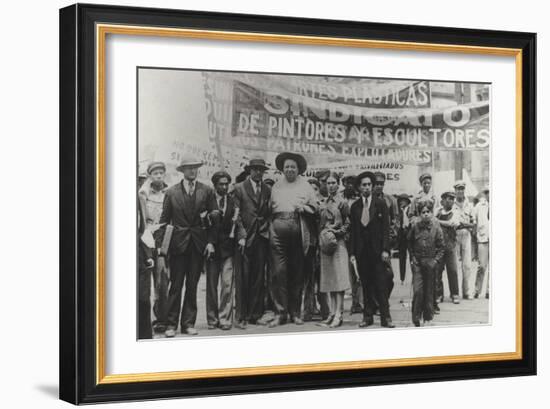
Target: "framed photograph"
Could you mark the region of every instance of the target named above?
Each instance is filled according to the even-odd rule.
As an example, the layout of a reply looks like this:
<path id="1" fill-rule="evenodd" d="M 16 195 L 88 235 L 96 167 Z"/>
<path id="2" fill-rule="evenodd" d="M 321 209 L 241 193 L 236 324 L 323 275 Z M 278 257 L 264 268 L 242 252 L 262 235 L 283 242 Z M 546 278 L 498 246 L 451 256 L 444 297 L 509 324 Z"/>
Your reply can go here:
<path id="1" fill-rule="evenodd" d="M 527 33 L 124 7 L 74 5 L 60 10 L 60 399 L 76 404 L 115 401 L 344 387 L 536 374 L 536 304 L 535 77 L 536 34 Z"/>

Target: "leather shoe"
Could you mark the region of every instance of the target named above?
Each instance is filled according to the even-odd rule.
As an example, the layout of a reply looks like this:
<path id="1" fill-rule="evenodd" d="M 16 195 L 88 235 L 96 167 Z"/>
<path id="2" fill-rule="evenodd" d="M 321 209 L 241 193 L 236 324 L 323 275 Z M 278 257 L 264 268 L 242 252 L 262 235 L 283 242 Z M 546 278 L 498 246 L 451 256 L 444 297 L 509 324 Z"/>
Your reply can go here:
<path id="1" fill-rule="evenodd" d="M 420 321 L 415 320 L 414 322 L 413 320 L 413 323 L 415 327 L 419 327 L 421 326 Z"/>
<path id="2" fill-rule="evenodd" d="M 176 333 L 175 329 L 173 328 L 168 328 L 165 332 L 165 337 L 170 338 L 175 337 Z"/>
<path id="3" fill-rule="evenodd" d="M 362 322 L 359 325 L 360 328 L 362 328 L 370 326 L 374 324 L 374 320 L 371 316 L 370 318 L 364 318 Z"/>
<path id="4" fill-rule="evenodd" d="M 232 326 L 229 324 L 224 324 L 220 326 L 220 329 L 225 331 L 230 330 Z"/>
<path id="5" fill-rule="evenodd" d="M 183 335 L 184 334 L 191 335 L 191 336 L 198 335 L 198 331 L 194 328 L 192 327 L 188 327 L 182 330 Z"/>
<path id="6" fill-rule="evenodd" d="M 265 316 L 257 320 L 256 324 L 259 325 L 265 326 L 269 324 L 274 318 L 274 317 L 269 316 Z"/>
<path id="7" fill-rule="evenodd" d="M 297 325 L 303 325 L 304 323 L 304 321 L 299 317 L 294 317 L 293 320 L 294 324 Z"/>
<path id="8" fill-rule="evenodd" d="M 244 330 L 247 328 L 247 322 L 244 320 L 242 320 L 240 321 L 236 324 L 237 329 L 238 328 Z"/>
<path id="9" fill-rule="evenodd" d="M 219 323 L 209 323 L 208 325 L 208 329 L 211 330 L 215 329 L 219 327 Z"/>
<path id="10" fill-rule="evenodd" d="M 273 328 L 282 324 L 283 324 L 283 321 L 281 317 L 280 316 L 276 316 L 271 322 L 269 322 L 268 326 L 269 328 Z"/>
<path id="11" fill-rule="evenodd" d="M 386 319 L 381 322 L 381 326 L 383 327 L 390 328 L 395 328 L 395 326 L 392 321 L 391 319 Z"/>

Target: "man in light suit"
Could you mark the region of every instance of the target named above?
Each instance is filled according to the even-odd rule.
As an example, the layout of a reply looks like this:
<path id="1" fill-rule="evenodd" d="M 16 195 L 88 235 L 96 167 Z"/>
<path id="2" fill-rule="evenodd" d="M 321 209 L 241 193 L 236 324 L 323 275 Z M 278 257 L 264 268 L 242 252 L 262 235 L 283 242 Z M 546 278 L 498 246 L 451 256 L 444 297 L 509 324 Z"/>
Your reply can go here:
<path id="1" fill-rule="evenodd" d="M 180 322 L 181 332 L 190 335 L 195 335 L 199 332 L 194 328 L 197 314 L 197 288 L 205 257 L 208 259 L 214 255 L 215 249 L 214 245 L 216 240 L 215 227 L 209 225 L 207 216 L 217 208 L 215 196 L 213 189 L 197 181 L 198 169 L 203 163 L 192 155 L 186 154 L 177 168 L 184 176 L 181 182 L 171 187 L 166 191 L 160 221 L 161 227 L 155 234 L 157 248 L 161 248 L 166 227 L 169 223 L 174 228 L 168 252 L 170 256 L 170 286 L 167 304 L 167 328 L 164 334 L 168 337 L 173 337 L 180 317 L 182 289 L 185 281 L 185 291 L 183 309 Z"/>
<path id="2" fill-rule="evenodd" d="M 372 190 L 375 180 L 374 174 L 367 171 L 358 175 L 356 179 L 356 185 L 361 197 L 352 204 L 350 212 L 351 224 L 350 261 L 357 264 L 363 289 L 364 305 L 363 321 L 358 326 L 367 327 L 374 323 L 373 315 L 377 304 L 380 311 L 381 323 L 383 327 L 394 328 L 391 318 L 388 304 L 390 281 L 387 276 L 388 271 L 385 267 L 389 260 L 389 220 L 388 209 L 384 201 L 372 195 Z"/>
<path id="3" fill-rule="evenodd" d="M 245 170 L 249 175 L 246 180 L 235 185 L 233 195 L 235 207 L 239 209 L 239 216 L 246 233 L 245 250 L 236 254 L 235 261 L 237 285 L 236 290 L 236 326 L 244 330 L 248 323 L 257 324 L 264 312 L 264 300 L 266 284 L 264 279 L 269 245 L 269 201 L 272 190 L 263 181 L 263 176 L 268 167 L 263 159 L 251 159 Z"/>

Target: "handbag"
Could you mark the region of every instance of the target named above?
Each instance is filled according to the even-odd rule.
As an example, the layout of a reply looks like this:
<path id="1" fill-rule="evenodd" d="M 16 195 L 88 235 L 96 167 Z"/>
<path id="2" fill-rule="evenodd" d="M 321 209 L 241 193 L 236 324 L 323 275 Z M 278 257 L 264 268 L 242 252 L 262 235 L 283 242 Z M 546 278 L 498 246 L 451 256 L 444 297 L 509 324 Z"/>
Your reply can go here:
<path id="1" fill-rule="evenodd" d="M 323 229 L 320 234 L 319 240 L 320 248 L 322 253 L 329 256 L 334 254 L 336 250 L 338 245 L 336 236 L 332 230 L 328 229 Z"/>

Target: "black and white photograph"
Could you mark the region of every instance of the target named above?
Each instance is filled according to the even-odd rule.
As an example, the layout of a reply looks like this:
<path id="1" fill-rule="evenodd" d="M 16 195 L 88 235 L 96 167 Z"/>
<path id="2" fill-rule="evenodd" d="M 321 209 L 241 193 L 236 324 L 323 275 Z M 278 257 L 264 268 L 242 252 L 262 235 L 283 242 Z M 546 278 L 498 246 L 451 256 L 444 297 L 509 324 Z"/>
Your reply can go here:
<path id="1" fill-rule="evenodd" d="M 383 78 L 205 70 L 141 66 L 137 68 L 137 137 L 136 181 L 137 214 L 137 336 L 138 340 L 175 338 L 262 335 L 302 332 L 357 331 L 487 325 L 491 323 L 490 214 L 491 170 L 491 84 L 483 82 L 444 81 L 419 78 Z"/>

